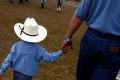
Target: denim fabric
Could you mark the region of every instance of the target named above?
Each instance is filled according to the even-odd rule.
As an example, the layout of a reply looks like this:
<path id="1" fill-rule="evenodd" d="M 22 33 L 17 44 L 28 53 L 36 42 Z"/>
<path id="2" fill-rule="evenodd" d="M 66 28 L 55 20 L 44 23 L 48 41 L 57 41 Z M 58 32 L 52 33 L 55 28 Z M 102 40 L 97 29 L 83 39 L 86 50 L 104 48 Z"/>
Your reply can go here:
<path id="1" fill-rule="evenodd" d="M 45 4 L 46 2 L 46 0 L 40 0 L 41 5 L 42 4 Z"/>
<path id="2" fill-rule="evenodd" d="M 93 32 L 92 32 L 88 30 L 87 30 L 81 42 L 79 55 L 77 67 L 77 77 L 76 75 L 77 80 L 115 80 L 116 77 L 120 67 L 120 40 L 113 40 L 107 39 L 100 37 Z"/>
<path id="3" fill-rule="evenodd" d="M 60 4 L 62 4 L 63 0 L 57 0 L 57 5 Z"/>
<path id="4" fill-rule="evenodd" d="M 32 80 L 32 76 L 28 76 L 16 71 L 13 71 L 13 80 Z"/>

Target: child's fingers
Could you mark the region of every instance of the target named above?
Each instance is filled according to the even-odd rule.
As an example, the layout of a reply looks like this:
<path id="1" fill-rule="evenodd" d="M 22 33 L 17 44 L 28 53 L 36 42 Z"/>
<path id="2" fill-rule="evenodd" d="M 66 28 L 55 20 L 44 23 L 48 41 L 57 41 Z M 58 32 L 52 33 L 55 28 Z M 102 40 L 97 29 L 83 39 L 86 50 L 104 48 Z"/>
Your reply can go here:
<path id="1" fill-rule="evenodd" d="M 68 47 L 66 47 L 64 49 L 63 48 L 64 54 L 68 52 Z"/>

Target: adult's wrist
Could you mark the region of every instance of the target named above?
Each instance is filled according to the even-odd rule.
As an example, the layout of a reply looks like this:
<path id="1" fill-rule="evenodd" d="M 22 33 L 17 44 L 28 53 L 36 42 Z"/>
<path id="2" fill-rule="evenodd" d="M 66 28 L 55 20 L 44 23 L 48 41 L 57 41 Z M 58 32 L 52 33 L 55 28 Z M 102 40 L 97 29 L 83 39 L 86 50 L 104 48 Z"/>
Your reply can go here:
<path id="1" fill-rule="evenodd" d="M 64 37 L 64 43 L 67 43 L 67 46 L 68 44 L 71 50 L 73 47 L 72 43 L 71 38 L 67 37 Z"/>
<path id="2" fill-rule="evenodd" d="M 65 36 L 64 38 L 64 42 L 67 43 L 71 42 L 71 38 Z"/>

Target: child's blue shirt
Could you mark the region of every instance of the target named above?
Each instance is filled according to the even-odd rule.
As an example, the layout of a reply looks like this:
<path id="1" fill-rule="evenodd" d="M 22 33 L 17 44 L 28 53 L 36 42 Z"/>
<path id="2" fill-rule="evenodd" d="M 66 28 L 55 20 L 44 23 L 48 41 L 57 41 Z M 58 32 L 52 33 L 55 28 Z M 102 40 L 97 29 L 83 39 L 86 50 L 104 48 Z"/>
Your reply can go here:
<path id="1" fill-rule="evenodd" d="M 120 9 L 119 11 L 120 5 L 120 0 L 82 0 L 82 2 L 78 7 L 76 11 L 75 16 L 76 17 L 81 20 L 85 20 L 89 26 L 90 27 L 99 31 L 103 33 L 107 33 L 116 35 L 120 36 Z"/>
<path id="2" fill-rule="evenodd" d="M 53 52 L 52 54 L 47 52 L 46 50 L 37 44 L 35 43 L 31 43 L 23 41 L 18 41 L 20 42 L 15 43 L 12 47 L 10 52 L 7 57 L 2 64 L 0 71 L 0 74 L 4 74 L 10 66 L 11 68 L 12 66 L 13 70 L 14 70 L 29 76 L 33 76 L 36 75 L 38 66 L 39 66 L 41 60 L 43 60 L 47 62 L 51 62 L 56 61 L 59 57 L 63 55 L 63 51 L 61 50 L 57 52 Z"/>

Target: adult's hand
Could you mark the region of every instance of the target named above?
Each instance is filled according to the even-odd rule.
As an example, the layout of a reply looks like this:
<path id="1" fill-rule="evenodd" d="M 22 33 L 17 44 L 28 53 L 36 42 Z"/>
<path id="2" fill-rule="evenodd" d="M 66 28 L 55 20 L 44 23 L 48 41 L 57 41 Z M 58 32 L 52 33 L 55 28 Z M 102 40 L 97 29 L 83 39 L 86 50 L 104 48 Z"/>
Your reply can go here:
<path id="1" fill-rule="evenodd" d="M 83 21 L 78 19 L 77 17 L 73 16 L 68 26 L 68 29 L 66 35 L 65 33 L 65 37 L 70 38 L 71 39 L 76 30 L 77 30 L 82 23 Z M 65 53 L 69 50 L 67 49 L 66 51 L 66 48 L 70 47 L 72 50 L 72 41 L 68 42 L 64 42 L 64 40 L 61 45 L 61 49 L 63 49 Z"/>
<path id="2" fill-rule="evenodd" d="M 63 41 L 61 44 L 60 50 L 61 48 L 64 52 L 64 54 L 67 53 L 67 52 L 69 48 L 72 49 L 73 48 L 72 43 L 72 41 L 68 42 Z"/>

